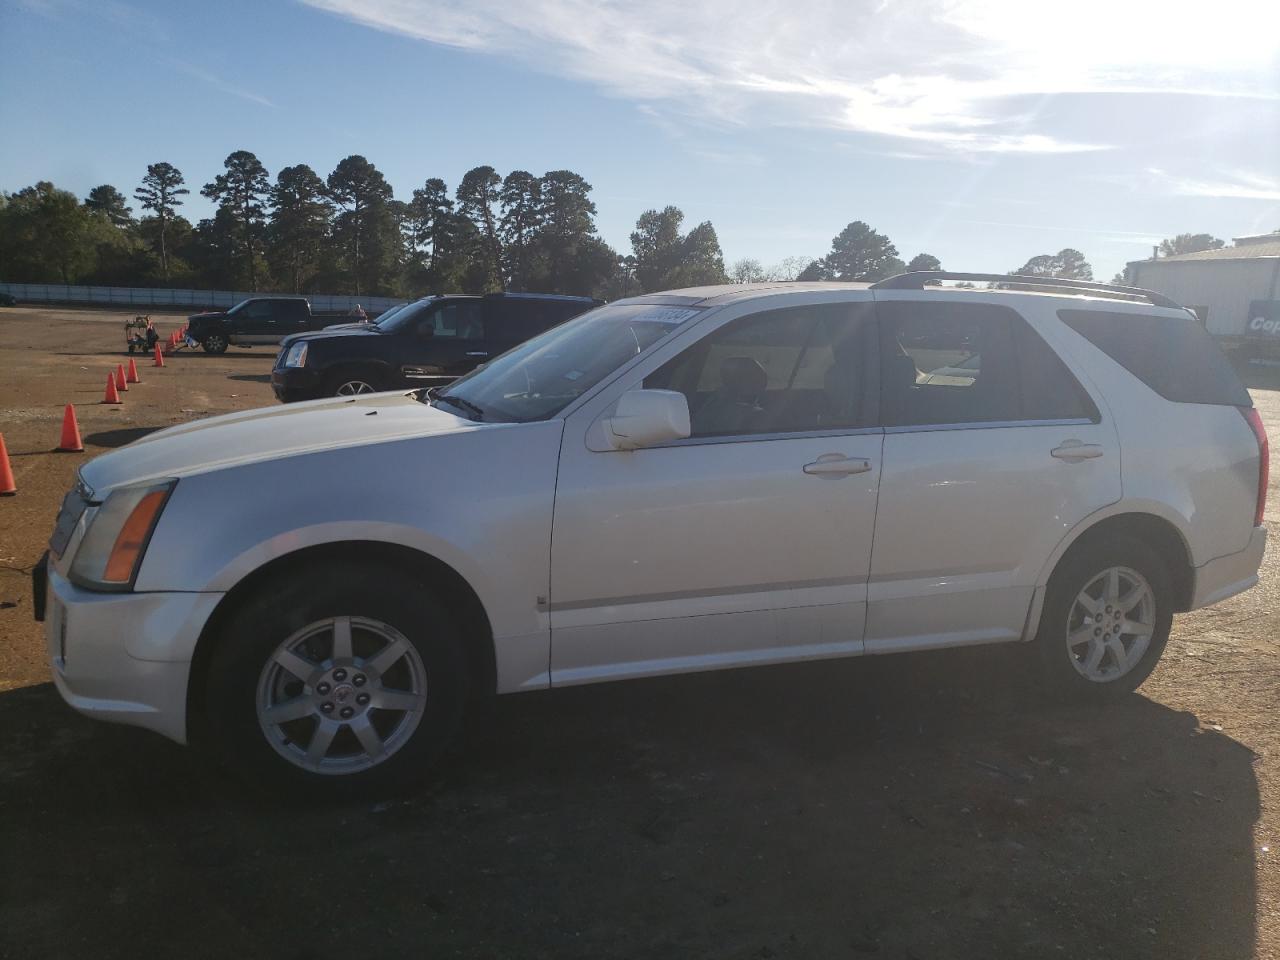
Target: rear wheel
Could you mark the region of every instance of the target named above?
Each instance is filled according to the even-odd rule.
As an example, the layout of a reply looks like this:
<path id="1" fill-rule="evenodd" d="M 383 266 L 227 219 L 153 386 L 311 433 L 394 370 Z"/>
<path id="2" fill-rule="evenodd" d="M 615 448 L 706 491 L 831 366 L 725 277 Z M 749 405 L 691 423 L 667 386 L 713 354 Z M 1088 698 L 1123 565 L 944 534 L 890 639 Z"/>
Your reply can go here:
<path id="1" fill-rule="evenodd" d="M 229 766 L 253 779 L 327 795 L 347 796 L 380 794 L 424 777 L 458 732 L 468 688 L 462 637 L 449 610 L 432 596 L 425 585 L 397 570 L 337 563 L 316 572 L 276 581 L 241 606 L 226 623 L 210 664 L 205 690 L 203 729 Z"/>
<path id="2" fill-rule="evenodd" d="M 225 336 L 219 333 L 210 333 L 203 339 L 202 346 L 205 352 L 212 354 L 221 354 L 226 352 L 228 344 Z"/>
<path id="3" fill-rule="evenodd" d="M 1131 692 L 1149 677 L 1164 650 L 1172 624 L 1173 595 L 1168 570 L 1160 556 L 1145 543 L 1127 536 L 1093 543 L 1067 555 L 1049 583 L 1036 642 L 1040 670 L 1048 685 L 1058 692 L 1077 697 L 1106 698 Z"/>

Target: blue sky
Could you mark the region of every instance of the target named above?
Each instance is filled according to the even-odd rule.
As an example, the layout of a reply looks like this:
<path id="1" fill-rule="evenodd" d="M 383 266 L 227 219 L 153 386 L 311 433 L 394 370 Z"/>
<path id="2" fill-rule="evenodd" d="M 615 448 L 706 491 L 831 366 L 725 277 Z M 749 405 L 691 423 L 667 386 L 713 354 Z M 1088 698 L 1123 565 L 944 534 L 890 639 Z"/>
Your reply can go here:
<path id="1" fill-rule="evenodd" d="M 672 203 L 685 210 L 687 227 L 709 218 L 717 228 L 727 261 L 821 255 L 844 224 L 860 218 L 891 237 L 905 259 L 927 250 L 953 269 L 1007 271 L 1039 253 L 1077 246 L 1104 280 L 1166 235 L 1203 231 L 1227 238 L 1280 228 L 1280 4 L 1270 0 L 1076 0 L 1068 6 L 1023 0 L 656 0 L 641 3 L 574 0 L 308 0 L 304 1 L 0 0 L 0 189 L 14 190 L 44 178 L 80 194 L 105 181 L 130 195 L 149 163 L 165 159 L 182 169 L 193 192 L 183 213 L 194 220 L 210 213 L 198 191 L 236 148 L 255 151 L 271 171 L 305 162 L 324 175 L 346 154 L 363 153 L 385 173 L 400 198 L 434 175 L 455 186 L 466 169 L 486 162 L 501 171 L 570 168 L 593 183 L 601 234 L 621 251 L 640 212 Z"/>

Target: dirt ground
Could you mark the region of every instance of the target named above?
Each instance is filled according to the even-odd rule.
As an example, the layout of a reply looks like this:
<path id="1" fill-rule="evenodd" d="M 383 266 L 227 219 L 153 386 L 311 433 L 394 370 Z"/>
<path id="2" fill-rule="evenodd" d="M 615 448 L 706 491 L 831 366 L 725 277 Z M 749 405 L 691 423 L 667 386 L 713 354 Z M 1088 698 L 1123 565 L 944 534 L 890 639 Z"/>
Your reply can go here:
<path id="1" fill-rule="evenodd" d="M 268 384 L 272 349 L 175 356 L 162 371 L 146 365 L 122 407 L 98 406 L 108 367 L 119 361 L 126 313 L 0 308 L 0 422 L 20 493 L 0 500 L 0 958 L 333 958 L 361 956 L 604 958 L 608 957 L 1201 958 L 1280 958 L 1280 675 L 1275 654 L 1280 627 L 1280 493 L 1272 489 L 1264 584 L 1215 608 L 1177 618 L 1165 660 L 1139 694 L 1104 710 L 1044 705 L 1023 679 L 1014 650 L 996 648 L 695 675 L 502 698 L 432 785 L 411 799 L 373 805 L 309 806 L 251 795 L 188 751 L 144 731 L 93 723 L 65 708 L 48 680 L 39 628 L 31 620 L 29 577 L 78 465 L 98 452 L 170 423 L 273 402 Z M 1256 367 L 1248 372 L 1275 446 L 1280 439 L 1280 374 Z M 87 453 L 53 454 L 65 402 L 76 403 Z M 157 318 L 164 333 L 181 318 Z"/>

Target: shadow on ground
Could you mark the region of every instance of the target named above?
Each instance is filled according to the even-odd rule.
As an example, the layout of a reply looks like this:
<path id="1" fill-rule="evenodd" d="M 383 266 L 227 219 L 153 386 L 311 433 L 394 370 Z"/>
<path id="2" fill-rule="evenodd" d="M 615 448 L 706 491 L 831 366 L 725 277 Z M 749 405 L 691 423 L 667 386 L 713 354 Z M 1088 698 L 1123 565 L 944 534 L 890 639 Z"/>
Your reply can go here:
<path id="1" fill-rule="evenodd" d="M 69 713 L 49 685 L 0 694 L 0 850 L 4 850 L 0 924 L 22 956 L 135 956 L 337 958 L 368 951 L 387 956 L 534 957 L 1017 957 L 1244 957 L 1253 954 L 1255 893 L 1251 827 L 1259 813 L 1252 753 L 1233 740 L 1138 695 L 1106 708 L 1048 707 L 1026 693 L 1006 651 L 959 652 L 700 675 L 501 698 L 455 759 L 419 795 L 389 803 L 322 807 L 265 797 L 203 767 L 197 755 L 141 731 L 92 724 Z"/>
<path id="2" fill-rule="evenodd" d="M 254 375 L 253 374 L 235 375 L 228 375 L 227 379 L 234 381 L 260 383 L 271 383 L 272 378 L 270 373 Z"/>
<path id="3" fill-rule="evenodd" d="M 85 445 L 106 448 L 116 448 L 126 445 L 142 438 L 162 428 L 158 426 L 152 427 L 123 428 L 101 431 L 86 435 L 82 438 Z"/>

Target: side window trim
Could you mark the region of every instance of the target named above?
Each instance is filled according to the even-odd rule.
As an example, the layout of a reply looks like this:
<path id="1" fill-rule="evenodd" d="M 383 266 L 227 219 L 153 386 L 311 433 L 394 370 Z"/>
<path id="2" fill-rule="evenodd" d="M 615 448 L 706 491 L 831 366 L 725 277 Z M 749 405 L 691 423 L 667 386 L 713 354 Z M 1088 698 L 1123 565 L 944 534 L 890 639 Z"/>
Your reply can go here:
<path id="1" fill-rule="evenodd" d="M 967 430 L 1033 427 L 1054 427 L 1095 424 L 1099 422 L 1088 418 L 1066 418 L 1062 419 L 1016 420 L 964 422 L 895 426 L 883 427 L 885 434 L 896 434 L 922 432 L 935 432 Z"/>
<path id="2" fill-rule="evenodd" d="M 693 437 L 650 446 L 632 452 L 638 454 L 648 450 L 722 444 L 756 442 L 771 442 L 785 440 L 834 438 L 856 436 L 880 435 L 888 432 L 881 426 L 865 427 L 836 428 L 824 430 L 801 431 L 760 434 L 734 434 L 700 437 Z"/>

